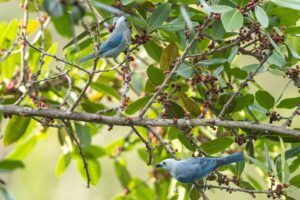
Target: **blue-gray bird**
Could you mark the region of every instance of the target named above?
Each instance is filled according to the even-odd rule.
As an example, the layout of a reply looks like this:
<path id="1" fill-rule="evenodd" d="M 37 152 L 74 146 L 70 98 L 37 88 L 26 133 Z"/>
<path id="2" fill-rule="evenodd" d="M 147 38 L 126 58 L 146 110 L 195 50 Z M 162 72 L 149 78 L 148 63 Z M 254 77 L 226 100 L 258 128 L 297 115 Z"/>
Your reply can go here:
<path id="1" fill-rule="evenodd" d="M 126 17 L 122 16 L 117 20 L 114 30 L 105 42 L 103 42 L 100 46 L 100 53 L 99 51 L 100 57 L 104 58 L 109 57 L 116 59 L 122 51 L 126 51 L 126 50 L 129 46 L 131 37 L 131 33 L 130 30 Z M 85 57 L 79 61 L 81 63 L 91 59 L 95 56 L 92 54 Z"/>
<path id="2" fill-rule="evenodd" d="M 217 168 L 224 165 L 241 161 L 245 158 L 244 157 L 242 153 L 237 153 L 221 158 L 207 158 L 197 157 L 189 158 L 184 160 L 166 159 L 155 166 L 158 168 L 162 168 L 168 171 L 174 178 L 180 182 L 185 183 L 192 183 L 198 180 L 203 178 L 213 171 Z"/>

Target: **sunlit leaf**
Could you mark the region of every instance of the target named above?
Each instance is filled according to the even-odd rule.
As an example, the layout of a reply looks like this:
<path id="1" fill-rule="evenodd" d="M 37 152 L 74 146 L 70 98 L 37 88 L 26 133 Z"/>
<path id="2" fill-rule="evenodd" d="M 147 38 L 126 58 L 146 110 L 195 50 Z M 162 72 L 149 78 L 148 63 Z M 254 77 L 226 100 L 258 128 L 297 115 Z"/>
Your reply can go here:
<path id="1" fill-rule="evenodd" d="M 90 174 L 91 181 L 91 185 L 96 185 L 98 182 L 100 178 L 101 174 L 101 167 L 99 162 L 95 159 L 88 159 L 87 161 L 89 174 Z M 79 158 L 77 161 L 77 169 L 79 170 L 81 177 L 85 180 L 87 180 L 86 172 L 84 167 L 82 159 Z"/>
<path id="2" fill-rule="evenodd" d="M 260 90 L 255 93 L 255 97 L 258 103 L 263 107 L 267 109 L 269 109 L 273 107 L 274 106 L 275 100 L 274 98 L 269 92 Z"/>
<path id="3" fill-rule="evenodd" d="M 221 15 L 221 19 L 224 27 L 227 32 L 234 31 L 240 29 L 243 25 L 243 15 L 241 13 L 238 9 L 234 9 L 225 12 Z"/>
<path id="4" fill-rule="evenodd" d="M 218 138 L 208 142 L 201 145 L 202 149 L 209 154 L 212 154 L 217 153 L 227 148 L 234 142 L 232 138 L 228 137 L 222 137 Z"/>
<path id="5" fill-rule="evenodd" d="M 55 173 L 57 177 L 61 176 L 66 169 L 69 165 L 71 161 L 71 157 L 70 153 L 65 154 L 61 155 L 57 162 Z"/>
<path id="6" fill-rule="evenodd" d="M 169 3 L 166 3 L 159 5 L 153 12 L 151 16 L 149 17 L 148 22 L 151 30 L 155 29 L 156 27 L 160 25 L 168 18 L 171 11 L 171 8 Z"/>
<path id="7" fill-rule="evenodd" d="M 23 163 L 21 161 L 17 160 L 3 159 L 5 160 L 0 160 L 0 171 L 4 172 L 7 171 L 11 171 L 19 168 L 23 168 L 25 167 Z"/>
<path id="8" fill-rule="evenodd" d="M 11 144 L 15 142 L 22 137 L 26 130 L 29 124 L 31 118 L 27 117 L 13 116 L 8 122 L 6 126 L 5 131 L 3 137 L 3 145 L 6 145 L 4 146 Z"/>

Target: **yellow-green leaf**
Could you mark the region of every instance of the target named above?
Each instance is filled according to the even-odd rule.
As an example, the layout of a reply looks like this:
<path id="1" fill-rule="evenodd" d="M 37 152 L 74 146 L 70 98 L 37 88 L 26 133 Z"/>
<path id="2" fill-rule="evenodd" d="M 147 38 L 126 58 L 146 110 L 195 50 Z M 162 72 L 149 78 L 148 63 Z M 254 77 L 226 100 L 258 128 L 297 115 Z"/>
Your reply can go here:
<path id="1" fill-rule="evenodd" d="M 181 93 L 180 96 L 182 100 L 184 106 L 191 114 L 195 116 L 199 116 L 201 113 L 200 107 L 199 107 L 195 101 L 188 97 L 185 93 Z"/>
<path id="2" fill-rule="evenodd" d="M 164 70 L 168 70 L 170 67 L 170 66 L 176 59 L 179 55 L 178 49 L 176 45 L 173 43 L 171 43 L 164 49 L 161 55 L 160 62 L 160 68 Z"/>
<path id="3" fill-rule="evenodd" d="M 13 116 L 8 122 L 5 129 L 3 137 L 3 145 L 5 146 L 11 144 L 15 142 L 20 138 L 22 137 L 26 130 L 29 124 L 31 118 L 27 117 Z"/>

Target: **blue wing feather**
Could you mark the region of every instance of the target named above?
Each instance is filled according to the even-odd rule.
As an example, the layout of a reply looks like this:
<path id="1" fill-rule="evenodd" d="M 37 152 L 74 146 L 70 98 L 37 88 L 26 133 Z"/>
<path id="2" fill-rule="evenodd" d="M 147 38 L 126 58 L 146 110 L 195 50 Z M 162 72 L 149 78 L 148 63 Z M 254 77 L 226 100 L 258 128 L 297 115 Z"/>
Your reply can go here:
<path id="1" fill-rule="evenodd" d="M 114 48 L 118 47 L 121 43 L 123 39 L 123 38 L 122 34 L 119 34 L 115 36 L 110 38 L 106 41 L 100 46 L 100 54 L 102 54 Z"/>
<path id="2" fill-rule="evenodd" d="M 176 168 L 176 175 L 177 175 L 176 179 L 182 182 L 186 183 L 190 183 L 202 178 L 207 175 L 222 163 L 220 159 L 210 158 L 190 158 L 179 164 Z"/>

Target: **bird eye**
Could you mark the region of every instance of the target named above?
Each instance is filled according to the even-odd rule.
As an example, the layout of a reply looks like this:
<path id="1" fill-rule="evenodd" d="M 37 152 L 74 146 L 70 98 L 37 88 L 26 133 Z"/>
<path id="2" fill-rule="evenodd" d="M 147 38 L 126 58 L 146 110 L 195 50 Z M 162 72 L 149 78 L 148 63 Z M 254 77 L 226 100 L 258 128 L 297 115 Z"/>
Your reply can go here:
<path id="1" fill-rule="evenodd" d="M 167 164 L 165 163 L 167 162 L 163 162 L 163 165 Z"/>

